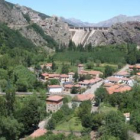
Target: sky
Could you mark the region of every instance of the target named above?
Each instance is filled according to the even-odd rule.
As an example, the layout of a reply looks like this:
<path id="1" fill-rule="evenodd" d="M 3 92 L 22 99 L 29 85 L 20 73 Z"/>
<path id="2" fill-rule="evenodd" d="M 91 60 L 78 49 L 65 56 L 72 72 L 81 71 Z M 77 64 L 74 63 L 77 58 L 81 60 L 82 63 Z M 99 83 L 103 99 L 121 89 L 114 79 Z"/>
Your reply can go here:
<path id="1" fill-rule="evenodd" d="M 52 15 L 61 16 L 67 18 L 72 18 L 79 19 L 82 21 L 86 22 L 95 23 L 109 19 L 115 16 L 121 15 L 125 15 L 130 16 L 140 15 L 140 9 L 139 11 L 140 4 L 140 0 L 5 0 L 13 3 L 18 4 L 29 7 L 35 10 L 46 14 L 52 16 Z"/>

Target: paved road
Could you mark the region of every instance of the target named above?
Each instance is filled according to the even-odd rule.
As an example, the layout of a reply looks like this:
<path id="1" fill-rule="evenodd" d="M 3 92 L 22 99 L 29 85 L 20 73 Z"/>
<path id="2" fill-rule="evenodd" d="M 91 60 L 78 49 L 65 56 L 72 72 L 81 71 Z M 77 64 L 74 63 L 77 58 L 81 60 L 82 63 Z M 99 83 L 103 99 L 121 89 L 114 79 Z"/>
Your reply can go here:
<path id="1" fill-rule="evenodd" d="M 120 68 L 119 72 L 127 71 L 125 70 L 129 69 L 129 65 L 128 64 L 126 65 L 121 69 Z"/>
<path id="2" fill-rule="evenodd" d="M 86 90 L 83 94 L 91 93 L 95 93 L 96 90 L 103 84 L 103 80 L 99 82 L 94 85 L 89 89 Z"/>
<path id="3" fill-rule="evenodd" d="M 140 134 L 134 133 L 136 132 L 129 131 L 129 135 L 130 135 L 136 140 L 140 140 Z"/>

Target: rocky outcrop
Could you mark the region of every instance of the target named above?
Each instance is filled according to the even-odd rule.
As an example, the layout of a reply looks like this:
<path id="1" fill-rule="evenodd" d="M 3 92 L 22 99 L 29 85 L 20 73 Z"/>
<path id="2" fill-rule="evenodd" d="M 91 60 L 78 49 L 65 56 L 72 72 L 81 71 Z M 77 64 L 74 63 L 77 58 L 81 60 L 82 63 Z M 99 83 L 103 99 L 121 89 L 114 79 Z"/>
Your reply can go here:
<path id="1" fill-rule="evenodd" d="M 68 44 L 71 37 L 71 33 L 69 31 L 68 25 L 58 18 L 56 17 L 50 17 L 44 14 L 38 12 L 26 7 L 18 5 L 15 5 L 8 2 L 3 1 L 5 0 L 0 0 L 0 22 L 5 23 L 11 28 L 17 30 L 19 30 L 21 34 L 25 37 L 29 39 L 37 46 L 45 46 L 47 45 L 47 41 L 43 39 L 43 37 L 35 31 L 32 29 L 27 28 L 32 24 L 35 23 L 39 25 L 44 31 L 45 34 L 51 36 L 54 40 L 58 42 L 58 44 Z"/>
<path id="2" fill-rule="evenodd" d="M 21 27 L 23 28 L 19 28 L 21 29 L 19 30 L 22 35 L 26 38 L 30 39 L 36 46 L 47 46 L 47 42 L 43 39 L 41 35 L 40 35 L 31 28 L 27 27 Z"/>
<path id="3" fill-rule="evenodd" d="M 31 9 L 26 7 L 24 7 L 17 5 L 18 9 L 20 9 L 20 12 L 21 10 L 23 14 L 25 14 L 29 15 L 30 19 L 31 19 L 31 23 L 35 23 L 39 25 L 44 31 L 46 34 L 47 35 L 51 36 L 51 37 L 59 43 L 62 44 L 68 44 L 70 39 L 71 39 L 71 34 L 69 30 L 68 24 L 64 23 L 61 19 L 55 16 L 51 17 L 47 16 L 42 18 L 42 14 Z"/>
<path id="4" fill-rule="evenodd" d="M 138 45 L 140 45 L 140 22 L 129 22 L 125 23 L 119 23 L 114 25 L 107 31 L 101 32 L 103 31 L 97 31 L 89 38 L 88 43 L 90 43 L 95 46 L 100 46 L 112 44 L 119 44 L 134 43 Z"/>

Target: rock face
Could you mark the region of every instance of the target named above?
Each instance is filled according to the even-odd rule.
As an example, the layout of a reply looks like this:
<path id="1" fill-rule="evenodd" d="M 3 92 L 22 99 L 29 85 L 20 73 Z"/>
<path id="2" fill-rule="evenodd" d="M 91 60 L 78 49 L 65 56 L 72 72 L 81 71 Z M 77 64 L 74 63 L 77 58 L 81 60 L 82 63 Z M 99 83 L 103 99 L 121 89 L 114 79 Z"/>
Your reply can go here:
<path id="1" fill-rule="evenodd" d="M 110 28 L 109 29 L 109 30 L 104 32 L 100 31 L 97 31 L 89 38 L 88 43 L 90 43 L 95 46 L 102 46 L 112 44 L 119 44 L 134 43 L 138 45 L 140 45 L 140 22 L 129 22 L 125 23 L 119 23 L 114 25 Z"/>
<path id="2" fill-rule="evenodd" d="M 5 0 L 0 0 L 0 22 L 5 23 L 11 28 L 17 30 L 19 30 L 22 35 L 27 38 L 31 40 L 35 45 L 40 46 L 45 46 L 47 45 L 47 41 L 43 39 L 43 37 L 35 31 L 33 30 L 35 29 L 31 29 L 27 28 L 32 24 L 35 23 L 41 27 L 44 31 L 45 34 L 51 36 L 54 40 L 58 42 L 58 44 L 68 44 L 71 37 L 71 33 L 69 31 L 68 24 L 64 23 L 63 21 L 56 17 L 50 17 L 44 14 L 38 12 L 26 7 L 12 4 L 4 1 Z"/>

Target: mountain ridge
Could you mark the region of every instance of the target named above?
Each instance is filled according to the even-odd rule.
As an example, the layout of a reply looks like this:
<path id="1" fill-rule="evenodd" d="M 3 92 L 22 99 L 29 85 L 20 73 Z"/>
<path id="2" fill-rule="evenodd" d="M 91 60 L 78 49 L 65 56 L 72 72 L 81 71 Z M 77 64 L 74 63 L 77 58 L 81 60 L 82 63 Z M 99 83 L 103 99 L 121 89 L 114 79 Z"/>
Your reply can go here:
<path id="1" fill-rule="evenodd" d="M 63 17 L 59 17 L 65 22 L 66 22 L 71 25 L 81 27 L 79 26 L 91 27 L 95 26 L 100 27 L 110 27 L 115 24 L 118 23 L 123 23 L 131 21 L 139 21 L 140 23 L 140 15 L 133 16 L 129 16 L 120 14 L 120 15 L 113 17 L 107 20 L 102 21 L 97 23 L 94 23 L 84 22 L 78 19 L 72 18 L 67 19 Z"/>

